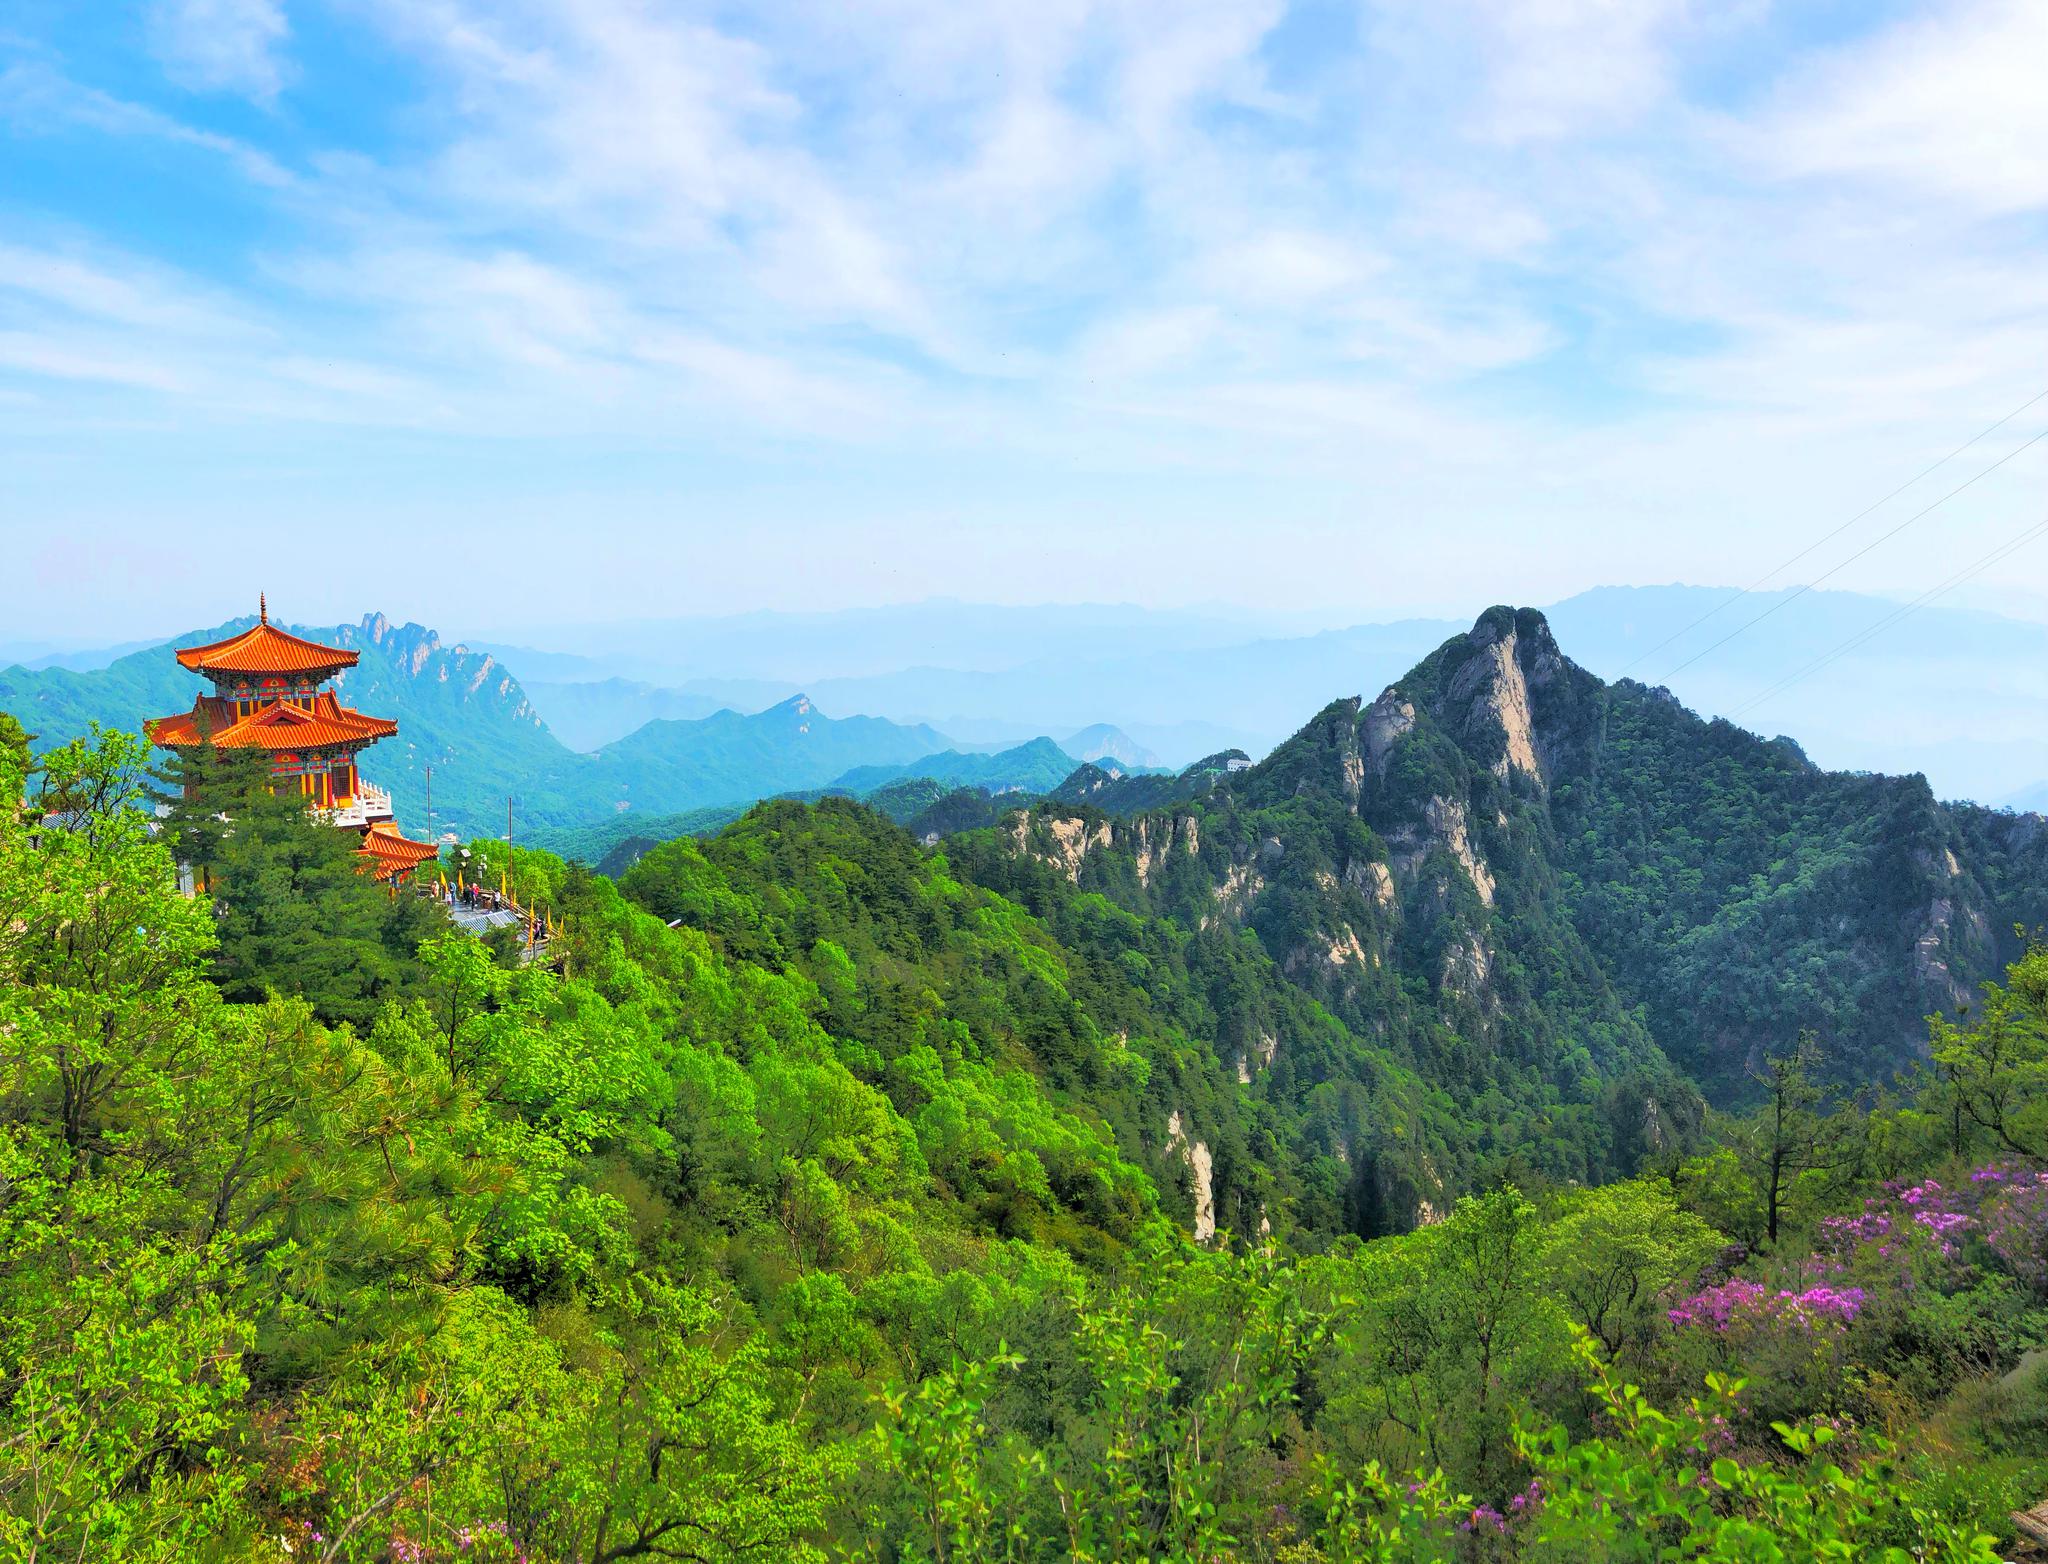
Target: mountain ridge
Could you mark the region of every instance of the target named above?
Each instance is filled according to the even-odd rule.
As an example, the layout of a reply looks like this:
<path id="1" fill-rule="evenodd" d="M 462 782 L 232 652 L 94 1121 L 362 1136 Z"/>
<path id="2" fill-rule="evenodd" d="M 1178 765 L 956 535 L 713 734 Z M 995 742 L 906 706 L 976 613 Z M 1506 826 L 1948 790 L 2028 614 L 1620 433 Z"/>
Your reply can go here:
<path id="1" fill-rule="evenodd" d="M 2048 660 L 2048 624 L 1986 612 L 1929 605 L 1900 620 L 1898 602 L 1865 594 L 1827 590 L 1742 593 L 1733 587 L 1674 585 L 1588 588 L 1544 610 L 1580 665 L 1609 678 L 1635 672 L 1650 683 L 1668 682 L 1695 711 L 1734 713 L 1827 651 L 1856 642 L 1847 656 L 1779 694 L 1764 712 L 1833 768 L 1929 773 L 1943 797 L 1994 801 L 2042 778 L 2040 733 L 2048 723 L 2048 693 L 2023 671 Z M 750 663 L 746 644 L 717 650 L 718 678 L 704 678 L 704 656 L 648 677 L 678 686 L 678 698 L 709 699 L 751 709 L 799 688 L 764 677 L 771 668 L 785 671 L 827 707 L 928 722 L 958 738 L 982 738 L 981 725 L 994 723 L 1004 744 L 1038 731 L 1058 735 L 1105 717 L 1176 765 L 1229 745 L 1260 754 L 1289 735 L 1278 718 L 1316 708 L 1333 688 L 1390 682 L 1470 621 L 1412 616 L 1313 631 L 1246 624 L 1227 642 L 1160 629 L 1154 645 L 1128 634 L 1066 633 L 1049 617 L 1032 656 L 977 657 L 914 648 L 895 669 L 861 673 L 828 642 L 814 642 L 800 671 L 772 657 Z M 1746 620 L 1755 625 L 1705 659 L 1693 657 Z M 1183 735 L 1173 730 L 1198 718 L 1205 731 Z M 1125 632 L 1151 622 L 1138 615 Z"/>
<path id="2" fill-rule="evenodd" d="M 1606 1075 L 1653 1068 L 1652 1043 L 1718 1096 L 1738 1096 L 1762 1058 L 1812 1029 L 1840 1075 L 1878 1079 L 1925 1053 L 1924 1014 L 1957 1009 L 2017 951 L 2009 929 L 2048 914 L 2048 832 L 2027 830 L 2028 817 L 1936 800 L 1925 779 L 1822 771 L 1794 746 L 1693 714 L 1667 692 L 1626 680 L 1607 684 L 1564 656 L 1540 611 L 1494 607 L 1379 694 L 1333 701 L 1264 760 L 1197 799 L 1123 817 L 1051 800 L 1010 816 L 997 834 L 1014 855 L 1039 859 L 1134 910 L 1247 927 L 1292 978 L 1355 1026 L 1405 1031 L 1412 1049 L 1477 1037 L 1517 1053 L 1558 1086 L 1579 1049 Z"/>

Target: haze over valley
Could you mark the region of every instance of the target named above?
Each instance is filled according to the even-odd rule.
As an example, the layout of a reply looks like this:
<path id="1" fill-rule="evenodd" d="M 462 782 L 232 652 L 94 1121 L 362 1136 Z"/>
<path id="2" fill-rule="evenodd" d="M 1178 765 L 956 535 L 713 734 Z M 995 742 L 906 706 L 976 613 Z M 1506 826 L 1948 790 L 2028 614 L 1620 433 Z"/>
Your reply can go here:
<path id="1" fill-rule="evenodd" d="M 426 764 L 437 765 L 444 822 L 482 830 L 512 796 L 531 826 L 573 825 L 626 809 L 659 816 L 807 789 L 879 785 L 859 768 L 910 767 L 910 774 L 964 776 L 942 752 L 998 753 L 1043 740 L 1071 766 L 1104 758 L 1124 768 L 1176 770 L 1224 749 L 1261 757 L 1334 693 L 1374 694 L 1461 626 L 1429 617 L 1285 636 L 1250 619 L 1104 605 L 1024 609 L 933 602 L 833 615 L 756 615 L 541 633 L 538 645 L 460 640 L 373 614 L 327 633 L 371 653 L 354 686 L 413 719 L 377 777 L 417 807 Z M 1902 614 L 1899 602 L 1834 591 L 1741 594 L 1733 588 L 1604 588 L 1583 592 L 1546 610 L 1576 660 L 1594 673 L 1668 686 L 1686 705 L 1766 735 L 1788 733 L 1824 769 L 1924 774 L 1940 797 L 2039 809 L 2047 787 L 2048 623 L 1944 606 Z M 0 707 L 23 714 L 47 745 L 76 736 L 90 719 L 131 721 L 189 699 L 188 681 L 151 646 L 77 650 L 0 671 Z M 985 774 L 990 787 L 1051 786 L 1023 761 Z M 212 626 L 179 638 L 185 645 L 218 633 Z"/>

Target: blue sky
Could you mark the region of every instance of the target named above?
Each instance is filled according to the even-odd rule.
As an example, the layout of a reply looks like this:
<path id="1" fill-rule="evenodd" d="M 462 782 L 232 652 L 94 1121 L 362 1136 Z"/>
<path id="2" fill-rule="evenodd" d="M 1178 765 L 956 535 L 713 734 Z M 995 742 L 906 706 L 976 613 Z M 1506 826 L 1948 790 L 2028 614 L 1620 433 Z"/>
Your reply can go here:
<path id="1" fill-rule="evenodd" d="M 0 20 L 0 541 L 28 590 L 8 593 L 12 638 L 162 632 L 242 612 L 259 585 L 306 622 L 379 608 L 468 634 L 549 621 L 912 600 L 1227 602 L 1344 622 L 1557 598 L 1596 582 L 1750 581 L 2048 384 L 2048 9 L 2035 0 L 1921 6 L 1648 0 L 1368 3 L 897 0 L 723 7 L 594 0 L 158 0 L 127 7 L 16 0 Z M 1917 591 L 2048 515 L 2047 441 L 1829 583 Z M 2044 426 L 2048 402 L 1800 567 L 1811 575 Z M 2048 606 L 2048 542 L 1971 588 Z"/>

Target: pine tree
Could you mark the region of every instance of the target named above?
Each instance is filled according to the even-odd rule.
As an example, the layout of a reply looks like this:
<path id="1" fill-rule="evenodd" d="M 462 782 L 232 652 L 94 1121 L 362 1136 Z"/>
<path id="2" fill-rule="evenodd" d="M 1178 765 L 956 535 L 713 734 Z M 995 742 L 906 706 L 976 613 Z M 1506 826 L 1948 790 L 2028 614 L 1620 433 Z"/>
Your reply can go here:
<path id="1" fill-rule="evenodd" d="M 323 1020 L 367 1026 L 384 998 L 407 991 L 418 978 L 413 954 L 442 921 L 433 906 L 410 894 L 398 894 L 361 871 L 357 835 L 321 821 L 294 787 L 276 785 L 267 755 L 257 750 L 203 745 L 178 753 L 159 770 L 162 829 L 180 862 L 190 867 L 213 901 L 220 939 L 214 978 L 232 1000 L 259 1000 L 271 991 L 306 999 Z"/>

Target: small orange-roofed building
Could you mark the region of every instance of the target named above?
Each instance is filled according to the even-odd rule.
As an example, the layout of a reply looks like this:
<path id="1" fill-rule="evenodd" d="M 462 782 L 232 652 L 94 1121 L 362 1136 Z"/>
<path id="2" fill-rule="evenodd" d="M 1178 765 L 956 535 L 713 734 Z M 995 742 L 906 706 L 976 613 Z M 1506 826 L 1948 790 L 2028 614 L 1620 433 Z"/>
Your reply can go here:
<path id="1" fill-rule="evenodd" d="M 434 844 L 413 841 L 405 837 L 391 821 L 378 821 L 365 830 L 361 854 L 373 861 L 379 877 L 401 883 L 421 864 L 437 858 L 438 850 Z"/>
<path id="2" fill-rule="evenodd" d="M 344 707 L 325 682 L 358 663 L 358 652 L 307 640 L 268 624 L 267 597 L 259 597 L 259 623 L 221 641 L 176 651 L 178 663 L 212 682 L 213 694 L 199 696 L 190 712 L 146 721 L 145 732 L 156 745 L 175 750 L 196 749 L 210 742 L 216 748 L 257 749 L 270 756 L 275 791 L 295 788 L 331 825 L 360 832 L 362 868 L 396 885 L 438 852 L 433 845 L 406 840 L 394 823 L 390 794 L 361 779 L 356 762 L 361 750 L 398 732 L 398 723 Z"/>

